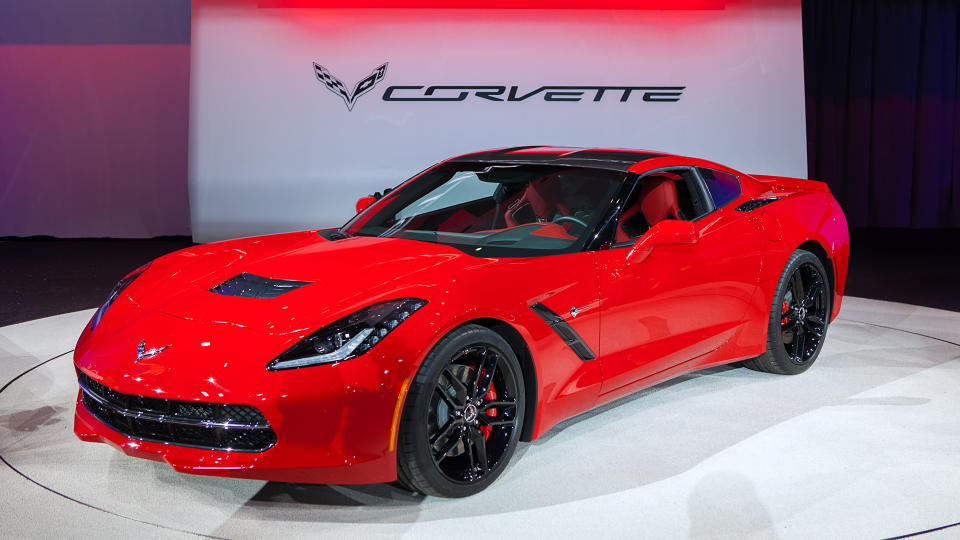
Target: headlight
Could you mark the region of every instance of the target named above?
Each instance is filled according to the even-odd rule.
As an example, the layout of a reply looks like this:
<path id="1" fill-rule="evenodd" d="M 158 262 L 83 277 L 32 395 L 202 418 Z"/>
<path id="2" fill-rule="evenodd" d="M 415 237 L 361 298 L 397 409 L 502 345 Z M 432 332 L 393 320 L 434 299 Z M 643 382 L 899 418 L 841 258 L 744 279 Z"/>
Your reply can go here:
<path id="1" fill-rule="evenodd" d="M 267 364 L 267 370 L 280 370 L 341 361 L 360 356 L 375 345 L 402 322 L 428 302 L 415 298 L 404 298 L 377 303 L 338 320 L 311 334 Z"/>
<path id="2" fill-rule="evenodd" d="M 129 274 L 118 282 L 113 288 L 104 304 L 96 311 L 90 323 L 90 331 L 94 330 L 107 310 L 116 298 L 140 275 L 150 266 L 149 262 Z"/>

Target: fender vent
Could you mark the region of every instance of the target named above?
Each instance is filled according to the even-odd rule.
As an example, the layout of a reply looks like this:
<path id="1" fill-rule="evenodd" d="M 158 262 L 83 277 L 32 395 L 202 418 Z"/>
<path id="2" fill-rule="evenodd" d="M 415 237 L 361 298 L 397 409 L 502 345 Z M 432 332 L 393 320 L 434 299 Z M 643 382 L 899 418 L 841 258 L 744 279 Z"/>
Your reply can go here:
<path id="1" fill-rule="evenodd" d="M 761 199 L 756 199 L 748 201 L 736 207 L 736 210 L 742 212 L 749 212 L 757 209 L 761 207 L 779 200 L 778 198 L 763 198 Z"/>
<path id="2" fill-rule="evenodd" d="M 581 360 L 586 361 L 593 360 L 596 356 L 576 331 L 559 315 L 551 310 L 541 303 L 537 302 L 529 307 L 547 323 L 563 340 L 566 344 Z"/>
<path id="3" fill-rule="evenodd" d="M 210 289 L 211 292 L 227 296 L 234 296 L 267 299 L 274 298 L 290 291 L 306 285 L 311 282 L 267 278 L 247 273 L 242 273 Z"/>

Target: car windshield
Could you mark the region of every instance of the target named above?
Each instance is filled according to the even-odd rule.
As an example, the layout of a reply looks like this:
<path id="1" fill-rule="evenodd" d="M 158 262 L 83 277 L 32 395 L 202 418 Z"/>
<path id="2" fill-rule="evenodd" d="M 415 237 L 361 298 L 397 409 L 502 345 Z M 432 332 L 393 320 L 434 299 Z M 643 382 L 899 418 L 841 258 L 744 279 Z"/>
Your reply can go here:
<path id="1" fill-rule="evenodd" d="M 625 177 L 625 173 L 602 169 L 532 164 L 444 163 L 427 171 L 359 214 L 340 230 L 347 235 L 394 237 L 445 244 L 479 256 L 522 256 L 564 253 L 581 249 L 608 207 Z"/>

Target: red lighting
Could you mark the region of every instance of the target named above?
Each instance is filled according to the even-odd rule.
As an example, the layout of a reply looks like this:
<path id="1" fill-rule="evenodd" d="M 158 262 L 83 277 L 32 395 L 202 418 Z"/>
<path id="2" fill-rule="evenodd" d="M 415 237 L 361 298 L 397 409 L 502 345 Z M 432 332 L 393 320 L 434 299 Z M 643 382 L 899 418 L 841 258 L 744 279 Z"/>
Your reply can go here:
<path id="1" fill-rule="evenodd" d="M 384 9 L 407 8 L 454 9 L 541 9 L 562 10 L 567 9 L 602 10 L 606 9 L 623 10 L 725 10 L 726 0 L 594 0 L 590 1 L 566 0 L 258 0 L 258 7 L 265 8 L 379 8 Z"/>

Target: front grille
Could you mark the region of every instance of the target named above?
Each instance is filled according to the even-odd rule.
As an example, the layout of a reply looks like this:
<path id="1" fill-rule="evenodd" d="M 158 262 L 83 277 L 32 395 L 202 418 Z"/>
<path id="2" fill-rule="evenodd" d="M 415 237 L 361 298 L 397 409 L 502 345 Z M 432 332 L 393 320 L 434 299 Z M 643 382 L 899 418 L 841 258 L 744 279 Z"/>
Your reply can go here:
<path id="1" fill-rule="evenodd" d="M 246 405 L 207 403 L 166 399 L 120 393 L 94 380 L 80 371 L 78 377 L 82 393 L 82 401 L 87 410 L 105 424 L 128 437 L 143 440 L 187 446 L 233 451 L 257 452 L 265 450 L 275 444 L 276 436 L 263 414 L 254 407 Z"/>

